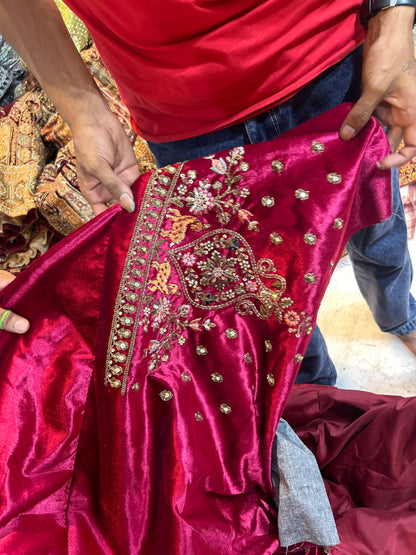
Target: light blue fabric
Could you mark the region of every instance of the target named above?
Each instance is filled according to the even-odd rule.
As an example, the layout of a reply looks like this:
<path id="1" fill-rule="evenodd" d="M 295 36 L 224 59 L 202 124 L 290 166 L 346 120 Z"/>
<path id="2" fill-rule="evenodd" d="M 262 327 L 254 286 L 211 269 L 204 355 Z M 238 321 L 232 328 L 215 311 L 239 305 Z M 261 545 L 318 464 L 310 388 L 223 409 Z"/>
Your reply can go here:
<path id="1" fill-rule="evenodd" d="M 278 519 L 279 539 L 281 546 L 286 547 L 303 542 L 308 542 L 321 546 L 331 546 L 340 543 L 334 519 L 323 481 L 315 458 L 311 451 L 302 443 L 288 423 L 282 418 L 279 423 L 273 447 L 272 460 L 272 478 L 275 489 L 275 499 L 278 510 Z"/>

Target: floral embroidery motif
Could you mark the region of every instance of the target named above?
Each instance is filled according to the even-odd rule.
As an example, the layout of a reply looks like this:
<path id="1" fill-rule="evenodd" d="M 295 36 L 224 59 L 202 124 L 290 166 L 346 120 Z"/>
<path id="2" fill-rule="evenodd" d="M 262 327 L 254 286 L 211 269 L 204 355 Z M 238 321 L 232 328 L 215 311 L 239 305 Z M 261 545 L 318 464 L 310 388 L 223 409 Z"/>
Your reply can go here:
<path id="1" fill-rule="evenodd" d="M 265 351 L 267 352 L 271 352 L 272 350 L 272 344 L 270 340 L 265 340 Z"/>
<path id="2" fill-rule="evenodd" d="M 195 411 L 195 419 L 197 422 L 201 422 L 203 421 L 203 417 L 201 413 L 197 411 L 196 413 Z"/>
<path id="3" fill-rule="evenodd" d="M 209 318 L 191 318 L 191 306 L 210 311 L 233 305 L 239 315 L 254 315 L 262 319 L 275 318 L 298 336 L 312 332 L 311 317 L 293 310 L 293 300 L 284 296 L 287 281 L 279 274 L 271 259 L 256 259 L 248 242 L 241 234 L 226 228 L 212 229 L 213 225 L 206 222 L 205 214 L 212 213 L 223 227 L 234 217 L 247 226 L 248 231 L 258 232 L 260 225 L 253 213 L 241 205 L 251 191 L 240 183 L 249 166 L 243 159 L 244 147 L 233 148 L 225 158 L 206 157 L 211 161 L 212 176 L 199 180 L 197 171 L 184 169 L 184 163 L 157 170 L 150 176 L 126 260 L 116 304 L 107 355 L 105 383 L 125 393 L 129 368 L 138 331 L 143 335 L 152 333 L 141 355 L 151 373 L 170 360 L 170 354 L 175 345 L 185 345 L 189 332 L 209 331 L 216 326 Z M 201 356 L 208 354 L 208 349 L 200 344 L 196 346 L 196 353 Z M 173 395 L 169 389 L 159 393 L 162 400 L 170 400 Z M 273 171 L 282 172 L 285 166 L 279 161 L 273 161 Z M 277 232 L 269 237 L 277 245 L 283 240 Z M 271 197 L 263 197 L 263 205 L 270 206 L 275 200 Z M 226 331 L 227 338 L 237 337 L 237 332 L 230 328 Z M 222 375 L 216 372 L 211 375 L 212 380 L 222 381 Z M 186 371 L 181 376 L 183 382 L 191 381 L 191 377 Z M 252 356 L 246 352 L 244 362 L 253 363 Z M 187 304 L 178 304 L 178 298 L 183 295 Z M 190 243 L 186 236 L 192 233 L 195 238 Z M 226 415 L 232 410 L 224 403 Z M 270 345 L 266 342 L 266 352 Z"/>
<path id="4" fill-rule="evenodd" d="M 334 221 L 333 227 L 336 229 L 342 229 L 344 224 L 343 220 L 340 218 L 336 218 Z"/>
<path id="5" fill-rule="evenodd" d="M 217 373 L 212 373 L 211 376 L 212 381 L 216 383 L 220 383 L 223 382 L 223 376 L 221 374 Z"/>
<path id="6" fill-rule="evenodd" d="M 296 198 L 303 201 L 309 199 L 309 191 L 307 191 L 303 189 L 300 188 L 295 191 L 295 198 Z"/>
<path id="7" fill-rule="evenodd" d="M 264 207 L 266 207 L 270 208 L 274 206 L 275 202 L 274 198 L 270 196 L 266 196 L 262 198 L 261 202 Z"/>
<path id="8" fill-rule="evenodd" d="M 231 328 L 230 328 L 226 330 L 225 334 L 228 339 L 234 339 L 238 337 L 238 332 L 235 330 Z"/>

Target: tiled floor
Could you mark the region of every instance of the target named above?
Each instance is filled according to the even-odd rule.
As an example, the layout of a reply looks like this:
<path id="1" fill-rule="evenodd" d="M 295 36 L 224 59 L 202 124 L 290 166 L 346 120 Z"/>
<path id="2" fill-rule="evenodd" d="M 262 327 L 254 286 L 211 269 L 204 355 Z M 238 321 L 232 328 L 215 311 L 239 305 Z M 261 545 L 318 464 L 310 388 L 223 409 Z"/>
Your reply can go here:
<path id="1" fill-rule="evenodd" d="M 327 343 L 330 354 L 338 372 L 337 386 L 342 388 L 368 390 L 372 392 L 407 396 L 416 395 L 416 360 L 395 336 L 381 332 L 375 323 L 369 310 L 358 289 L 353 273 L 350 260 L 342 259 L 335 271 L 319 312 L 318 321 Z M 415 270 L 416 270 L 416 238 L 409 241 L 409 248 Z M 411 290 L 416 298 L 416 277 Z"/>

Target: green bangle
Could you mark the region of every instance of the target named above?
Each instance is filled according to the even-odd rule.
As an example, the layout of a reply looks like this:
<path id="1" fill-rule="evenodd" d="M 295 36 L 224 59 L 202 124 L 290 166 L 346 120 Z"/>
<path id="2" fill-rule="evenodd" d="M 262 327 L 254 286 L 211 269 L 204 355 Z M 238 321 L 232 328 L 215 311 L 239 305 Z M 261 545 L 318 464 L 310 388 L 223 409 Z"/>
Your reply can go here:
<path id="1" fill-rule="evenodd" d="M 5 310 L 5 311 L 0 319 L 0 330 L 3 330 L 3 323 L 8 314 L 12 312 L 11 311 L 10 309 Z"/>

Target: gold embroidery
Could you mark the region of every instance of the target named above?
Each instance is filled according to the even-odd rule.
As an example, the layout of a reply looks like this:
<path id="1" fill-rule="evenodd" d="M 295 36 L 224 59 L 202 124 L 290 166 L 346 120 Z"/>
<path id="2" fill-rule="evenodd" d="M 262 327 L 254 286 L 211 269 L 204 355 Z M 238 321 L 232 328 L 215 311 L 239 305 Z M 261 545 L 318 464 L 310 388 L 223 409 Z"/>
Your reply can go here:
<path id="1" fill-rule="evenodd" d="M 188 372 L 183 372 L 181 375 L 181 379 L 185 382 L 189 382 L 191 381 L 191 377 Z"/>
<path id="2" fill-rule="evenodd" d="M 300 188 L 295 191 L 295 197 L 298 199 L 303 201 L 309 199 L 309 191 L 307 191 L 303 189 Z"/>
<path id="3" fill-rule="evenodd" d="M 161 391 L 159 395 L 162 400 L 166 402 L 172 399 L 173 397 L 173 393 L 169 390 L 166 389 L 166 390 Z"/>
<path id="4" fill-rule="evenodd" d="M 296 354 L 295 357 L 295 363 L 301 363 L 304 357 L 300 354 Z"/>
<path id="5" fill-rule="evenodd" d="M 270 208 L 274 206 L 275 202 L 274 198 L 270 196 L 266 196 L 262 198 L 261 202 L 263 206 Z"/>
<path id="6" fill-rule="evenodd" d="M 230 414 L 232 411 L 231 407 L 225 403 L 221 403 L 220 405 L 220 409 L 222 413 L 226 414 Z"/>
<path id="7" fill-rule="evenodd" d="M 275 384 L 275 378 L 273 374 L 267 374 L 266 378 L 269 385 L 274 386 Z"/>
<path id="8" fill-rule="evenodd" d="M 152 267 L 157 269 L 158 273 L 155 280 L 150 281 L 148 288 L 152 293 L 158 290 L 164 294 L 173 294 L 177 293 L 178 289 L 178 284 L 168 284 L 169 278 L 171 274 L 171 266 L 168 262 L 160 263 L 155 260 L 152 264 Z"/>
<path id="9" fill-rule="evenodd" d="M 294 311 L 288 311 L 294 300 L 284 296 L 286 281 L 278 272 L 271 259 L 256 259 L 250 246 L 240 233 L 225 228 L 208 231 L 210 224 L 204 223 L 198 216 L 212 210 L 221 223 L 227 223 L 234 214 L 251 229 L 258 229 L 258 222 L 253 219 L 253 214 L 241 206 L 241 201 L 251 193 L 246 187 L 241 187 L 242 172 L 249 168 L 243 162 L 244 148 L 230 150 L 230 155 L 217 160 L 212 156 L 206 157 L 212 161 L 212 169 L 218 176 L 197 181 L 197 172 L 193 170 L 183 171 L 183 164 L 156 171 L 150 176 L 125 263 L 116 303 L 111 335 L 108 347 L 105 383 L 121 389 L 122 394 L 126 392 L 127 379 L 138 328 L 146 335 L 151 329 L 154 333 L 141 354 L 150 372 L 157 370 L 162 363 L 168 361 L 174 345 L 184 345 L 187 340 L 186 331 L 210 331 L 216 324 L 209 319 L 199 318 L 191 319 L 191 305 L 209 311 L 233 305 L 237 313 L 243 316 L 253 314 L 262 319 L 273 317 L 288 326 L 288 331 L 298 336 L 311 333 L 310 317 L 301 311 L 294 319 Z M 209 350 L 203 345 L 196 345 L 197 354 L 204 357 Z M 185 297 L 188 303 L 175 307 L 177 295 Z M 198 236 L 193 241 L 183 244 L 191 231 Z M 246 353 L 244 359 L 248 364 L 253 361 L 250 354 Z M 174 283 L 174 269 L 178 274 L 180 282 Z M 181 376 L 184 381 L 188 381 L 188 373 Z M 161 228 L 170 222 L 172 227 Z"/>
<path id="10" fill-rule="evenodd" d="M 139 382 L 138 384 L 137 382 L 133 384 L 132 389 L 133 392 L 137 392 L 138 391 L 140 387 Z"/>
<path id="11" fill-rule="evenodd" d="M 277 232 L 274 232 L 270 234 L 270 240 L 273 244 L 277 245 L 281 245 L 283 243 L 283 239 L 282 238 Z"/>
<path id="12" fill-rule="evenodd" d="M 203 421 L 203 417 L 201 413 L 199 412 L 195 412 L 195 419 L 197 422 L 201 422 Z"/>
<path id="13" fill-rule="evenodd" d="M 342 176 L 334 172 L 332 172 L 327 175 L 327 180 L 329 183 L 336 184 L 340 184 L 342 181 Z"/>
<path id="14" fill-rule="evenodd" d="M 221 374 L 217 373 L 212 373 L 211 376 L 212 381 L 216 383 L 220 383 L 223 382 L 223 376 Z"/>
<path id="15" fill-rule="evenodd" d="M 336 229 L 342 229 L 344 224 L 343 220 L 340 218 L 336 218 L 334 221 L 333 227 Z"/>
<path id="16" fill-rule="evenodd" d="M 271 352 L 272 350 L 272 344 L 270 340 L 265 340 L 265 348 L 266 352 Z"/>
<path id="17" fill-rule="evenodd" d="M 238 335 L 237 331 L 231 328 L 228 328 L 225 333 L 226 337 L 230 339 L 234 339 L 238 337 Z"/>
<path id="18" fill-rule="evenodd" d="M 313 141 L 311 145 L 311 151 L 315 153 L 320 153 L 324 152 L 325 148 L 323 144 L 321 142 L 317 141 Z"/>
<path id="19" fill-rule="evenodd" d="M 315 274 L 311 273 L 307 273 L 306 275 L 305 273 L 304 279 L 307 284 L 314 284 L 317 282 L 317 278 Z"/>
<path id="20" fill-rule="evenodd" d="M 306 233 L 304 236 L 304 242 L 307 244 L 311 245 L 315 245 L 317 241 L 317 236 L 312 233 Z"/>
<path id="21" fill-rule="evenodd" d="M 284 171 L 284 165 L 281 161 L 277 160 L 273 160 L 271 164 L 272 169 L 274 172 L 281 173 Z"/>

